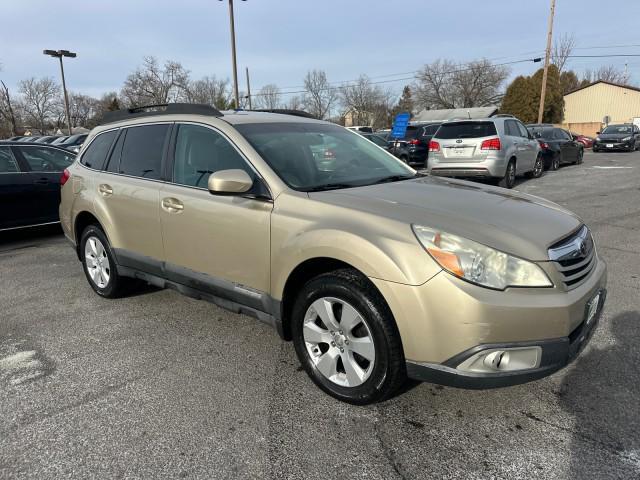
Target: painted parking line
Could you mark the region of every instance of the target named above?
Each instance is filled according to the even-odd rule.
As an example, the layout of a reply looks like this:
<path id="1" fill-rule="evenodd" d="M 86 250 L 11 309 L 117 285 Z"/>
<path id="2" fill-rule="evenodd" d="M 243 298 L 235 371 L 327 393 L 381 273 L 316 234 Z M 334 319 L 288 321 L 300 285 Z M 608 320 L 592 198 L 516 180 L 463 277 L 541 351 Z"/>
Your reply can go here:
<path id="1" fill-rule="evenodd" d="M 634 167 L 630 166 L 593 166 L 588 168 L 597 169 L 631 169 Z"/>

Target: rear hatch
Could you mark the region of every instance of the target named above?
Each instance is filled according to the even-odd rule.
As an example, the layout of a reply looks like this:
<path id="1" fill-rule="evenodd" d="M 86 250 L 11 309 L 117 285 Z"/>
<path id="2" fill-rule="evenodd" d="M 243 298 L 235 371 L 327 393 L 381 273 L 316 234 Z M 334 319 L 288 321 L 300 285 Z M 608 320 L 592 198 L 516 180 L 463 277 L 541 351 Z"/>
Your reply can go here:
<path id="1" fill-rule="evenodd" d="M 483 149 L 483 143 L 492 139 L 497 139 L 497 132 L 494 123 L 490 121 L 461 121 L 457 122 L 449 122 L 441 125 L 433 139 L 440 146 L 439 156 L 448 163 L 453 162 L 470 162 L 481 161 L 486 157 L 488 153 L 495 149 L 486 148 L 487 143 Z"/>

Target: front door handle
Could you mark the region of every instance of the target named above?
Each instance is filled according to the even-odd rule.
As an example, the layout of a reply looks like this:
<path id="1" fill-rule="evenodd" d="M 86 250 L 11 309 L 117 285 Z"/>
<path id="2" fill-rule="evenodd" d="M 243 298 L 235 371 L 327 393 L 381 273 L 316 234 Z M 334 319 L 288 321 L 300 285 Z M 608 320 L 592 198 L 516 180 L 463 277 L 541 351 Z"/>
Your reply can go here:
<path id="1" fill-rule="evenodd" d="M 100 184 L 98 189 L 100 194 L 106 197 L 111 195 L 113 194 L 113 190 L 111 186 L 107 184 Z"/>
<path id="2" fill-rule="evenodd" d="M 162 200 L 161 205 L 164 210 L 170 213 L 178 213 L 184 210 L 184 204 L 179 200 L 175 198 L 171 197 L 167 197 Z"/>

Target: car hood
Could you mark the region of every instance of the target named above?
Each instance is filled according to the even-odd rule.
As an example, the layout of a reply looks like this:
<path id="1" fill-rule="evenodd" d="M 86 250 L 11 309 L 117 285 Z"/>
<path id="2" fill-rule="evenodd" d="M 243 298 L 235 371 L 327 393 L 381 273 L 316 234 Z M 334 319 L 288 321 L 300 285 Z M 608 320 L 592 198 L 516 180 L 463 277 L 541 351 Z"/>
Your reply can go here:
<path id="1" fill-rule="evenodd" d="M 602 140 L 621 140 L 628 137 L 632 136 L 631 132 L 626 134 L 601 134 L 597 136 Z"/>
<path id="2" fill-rule="evenodd" d="M 538 197 L 491 186 L 459 180 L 428 176 L 404 181 L 322 192 L 311 193 L 310 198 L 334 205 L 365 212 L 405 223 L 424 225 L 467 238 L 507 253 L 534 261 L 548 261 L 548 247 L 581 227 L 582 222 L 576 215 L 558 205 Z"/>

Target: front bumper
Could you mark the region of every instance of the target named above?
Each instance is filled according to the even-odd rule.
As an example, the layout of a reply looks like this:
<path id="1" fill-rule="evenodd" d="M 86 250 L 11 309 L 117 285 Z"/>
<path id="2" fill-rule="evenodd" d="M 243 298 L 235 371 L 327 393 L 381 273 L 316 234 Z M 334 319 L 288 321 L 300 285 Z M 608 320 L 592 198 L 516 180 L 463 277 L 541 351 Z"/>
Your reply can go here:
<path id="1" fill-rule="evenodd" d="M 396 321 L 401 337 L 409 376 L 415 379 L 468 388 L 488 388 L 518 384 L 546 376 L 567 365 L 587 342 L 602 310 L 606 288 L 607 271 L 605 263 L 599 257 L 590 275 L 574 288 L 567 289 L 558 277 L 553 275 L 554 268 L 549 261 L 543 266 L 556 286 L 551 288 L 511 288 L 504 291 L 492 290 L 468 283 L 445 272 L 440 272 L 424 284 L 417 286 L 406 285 L 371 279 L 387 301 Z M 542 349 L 540 361 L 531 368 L 487 374 L 469 372 L 457 367 L 473 354 L 486 349 L 523 347 L 538 346 Z M 593 324 L 585 325 L 585 311 L 598 292 L 603 292 Z"/>
<path id="2" fill-rule="evenodd" d="M 555 339 L 524 342 L 517 342 L 479 345 L 457 355 L 442 364 L 432 364 L 408 361 L 406 365 L 408 377 L 416 380 L 459 388 L 474 389 L 484 389 L 504 387 L 525 383 L 545 377 L 563 368 L 574 360 L 590 340 L 599 321 L 606 297 L 606 291 L 602 288 L 595 316 L 587 323 L 585 319 L 569 336 Z M 487 350 L 506 350 L 524 347 L 539 347 L 543 350 L 539 367 L 529 369 L 491 373 L 479 373 L 460 370 L 456 368 L 466 360 L 480 352 Z"/>
<path id="3" fill-rule="evenodd" d="M 593 142 L 593 149 L 598 150 L 631 150 L 635 147 L 633 141 L 621 142 L 611 141 L 613 142 L 602 141 L 598 142 Z"/>

